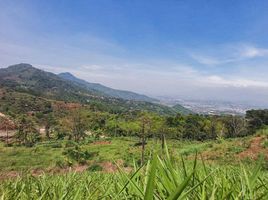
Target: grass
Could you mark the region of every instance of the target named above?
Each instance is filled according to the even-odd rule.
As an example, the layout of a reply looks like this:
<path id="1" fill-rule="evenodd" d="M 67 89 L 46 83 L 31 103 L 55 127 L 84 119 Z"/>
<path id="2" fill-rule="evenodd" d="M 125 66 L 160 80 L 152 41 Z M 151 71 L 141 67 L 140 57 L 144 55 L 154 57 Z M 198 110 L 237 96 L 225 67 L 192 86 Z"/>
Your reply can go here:
<path id="1" fill-rule="evenodd" d="M 6 180 L 0 184 L 0 195 L 1 199 L 72 199 L 147 199 L 166 199 L 170 200 L 181 199 L 268 199 L 268 175 L 262 170 L 260 162 L 253 168 L 241 165 L 237 167 L 224 166 L 220 167 L 209 167 L 202 161 L 196 159 L 185 161 L 182 156 L 180 161 L 176 161 L 168 152 L 167 147 L 164 154 L 152 154 L 146 164 L 140 167 L 134 163 L 133 173 L 128 174 L 118 166 L 119 172 L 110 174 L 95 172 L 86 172 L 78 174 L 74 173 L 70 173 L 65 175 L 45 175 L 38 177 L 27 176 L 25 177 L 20 177 L 15 180 Z"/>
<path id="2" fill-rule="evenodd" d="M 63 153 L 69 146 L 75 145 L 75 143 L 71 143 L 63 140 L 57 141 L 47 141 L 36 144 L 35 146 L 30 148 L 21 146 L 13 147 L 5 147 L 3 143 L 0 143 L 0 172 L 13 170 L 16 171 L 20 171 L 34 169 L 43 169 L 52 168 L 59 164 L 64 164 L 66 157 Z M 182 154 L 188 159 L 193 159 L 195 152 L 200 153 L 210 161 L 217 164 L 223 164 L 228 163 L 231 165 L 237 165 L 240 161 L 236 159 L 236 155 L 240 152 L 248 148 L 251 137 L 241 138 L 226 140 L 220 142 L 212 141 L 199 142 L 195 141 L 190 141 L 168 140 L 167 142 L 169 146 L 171 154 L 178 159 Z M 92 140 L 88 139 L 82 144 L 80 144 L 81 151 L 86 151 L 95 155 L 92 159 L 97 164 L 107 161 L 123 160 L 126 166 L 133 166 L 133 160 L 139 161 L 141 153 L 140 146 L 133 145 L 139 140 L 136 138 L 113 138 L 109 139 L 110 143 L 108 144 L 95 144 Z M 160 141 L 156 141 L 152 138 L 146 146 L 146 158 L 149 158 L 150 152 L 154 150 L 155 151 L 161 152 L 161 146 Z M 268 145 L 264 141 L 263 146 L 265 147 Z"/>
<path id="3" fill-rule="evenodd" d="M 4 147 L 3 144 L 0 147 L 0 170 L 2 171 L 19 170 L 17 171 L 26 170 L 32 168 L 38 169 L 39 168 L 45 168 L 51 166 L 55 161 L 59 159 L 63 159 L 62 153 L 62 149 L 49 148 L 44 146 L 41 146 L 37 145 L 37 146 L 32 148 L 24 147 Z"/>

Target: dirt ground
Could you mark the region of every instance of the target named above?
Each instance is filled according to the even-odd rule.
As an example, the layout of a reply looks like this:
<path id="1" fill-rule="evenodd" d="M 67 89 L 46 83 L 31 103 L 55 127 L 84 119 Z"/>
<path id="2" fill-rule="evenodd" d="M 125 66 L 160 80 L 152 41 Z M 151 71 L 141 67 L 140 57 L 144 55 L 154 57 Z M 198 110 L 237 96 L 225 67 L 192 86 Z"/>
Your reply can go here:
<path id="1" fill-rule="evenodd" d="M 251 140 L 250 147 L 244 151 L 238 154 L 238 157 L 241 159 L 250 158 L 256 160 L 260 154 L 263 154 L 268 160 L 268 149 L 263 148 L 261 145 L 261 144 L 264 139 L 264 137 L 259 137 L 261 136 L 257 137 L 256 137 Z"/>
<path id="2" fill-rule="evenodd" d="M 27 174 L 31 174 L 32 176 L 36 177 L 40 176 L 44 174 L 64 174 L 72 172 L 80 173 L 85 171 L 88 169 L 89 165 L 75 165 L 75 166 L 63 168 L 58 168 L 58 167 L 42 170 L 44 169 L 34 169 L 32 170 L 28 173 Z M 115 163 L 108 161 L 100 163 L 100 165 L 103 169 L 102 168 L 102 172 L 109 173 L 114 173 L 118 171 L 118 166 L 126 172 L 128 173 L 132 171 L 132 168 L 130 167 L 125 167 L 123 166 L 124 162 L 123 160 L 117 160 L 116 163 Z M 10 179 L 14 178 L 21 177 L 26 174 L 25 173 L 20 172 L 16 171 L 11 171 L 7 172 L 0 172 L 0 180 Z"/>

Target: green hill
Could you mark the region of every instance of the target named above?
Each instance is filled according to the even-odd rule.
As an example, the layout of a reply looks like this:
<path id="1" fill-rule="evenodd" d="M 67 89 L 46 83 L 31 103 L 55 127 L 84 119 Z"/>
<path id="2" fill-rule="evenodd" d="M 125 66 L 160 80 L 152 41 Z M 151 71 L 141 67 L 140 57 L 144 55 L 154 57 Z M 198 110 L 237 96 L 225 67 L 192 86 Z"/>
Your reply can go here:
<path id="1" fill-rule="evenodd" d="M 63 73 L 60 73 L 59 76 L 64 79 L 67 80 L 68 80 L 77 85 L 90 91 L 95 90 L 93 91 L 98 91 L 102 93 L 111 97 L 124 99 L 127 100 L 143 101 L 154 102 L 158 102 L 158 100 L 151 98 L 145 95 L 135 93 L 130 91 L 118 90 L 107 87 L 98 83 L 91 83 L 84 80 L 78 78 L 71 74 L 67 72 Z"/>
<path id="2" fill-rule="evenodd" d="M 54 100 L 69 102 L 74 102 L 89 105 L 101 111 L 116 112 L 124 112 L 144 110 L 161 114 L 175 114 L 178 112 L 184 112 L 183 109 L 179 111 L 170 107 L 146 101 L 128 100 L 121 98 L 112 97 L 103 91 L 98 90 L 95 88 L 90 88 L 85 85 L 73 81 L 67 80 L 58 75 L 35 68 L 28 64 L 17 64 L 9 67 L 0 69 L 0 89 L 10 91 L 4 95 L 3 99 L 9 99 L 10 95 L 15 98 L 17 102 L 23 100 L 22 94 L 27 94 L 32 97 L 27 99 L 31 99 L 37 97 Z M 140 98 L 150 98 L 145 96 L 130 92 L 122 93 L 125 94 L 134 94 Z M 7 100 L 1 103 L 5 105 L 9 104 Z M 84 83 L 86 81 L 79 80 Z M 102 88 L 106 88 L 104 85 Z"/>

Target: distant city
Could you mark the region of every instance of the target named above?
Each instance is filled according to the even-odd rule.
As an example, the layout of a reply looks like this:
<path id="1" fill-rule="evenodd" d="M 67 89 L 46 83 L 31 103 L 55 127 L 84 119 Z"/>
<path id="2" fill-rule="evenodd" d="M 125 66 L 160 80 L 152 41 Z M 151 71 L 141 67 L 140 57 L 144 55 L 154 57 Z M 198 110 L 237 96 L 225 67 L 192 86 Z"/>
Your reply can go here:
<path id="1" fill-rule="evenodd" d="M 157 97 L 163 105 L 164 104 L 170 106 L 175 106 L 173 105 L 179 104 L 188 109 L 191 110 L 196 113 L 201 114 L 219 115 L 223 114 L 230 115 L 245 115 L 247 110 L 255 109 L 259 109 L 264 108 L 261 106 L 251 105 L 247 103 L 241 102 L 220 101 L 216 100 L 204 100 L 188 99 L 174 98 L 166 97 L 160 96 L 162 97 Z"/>

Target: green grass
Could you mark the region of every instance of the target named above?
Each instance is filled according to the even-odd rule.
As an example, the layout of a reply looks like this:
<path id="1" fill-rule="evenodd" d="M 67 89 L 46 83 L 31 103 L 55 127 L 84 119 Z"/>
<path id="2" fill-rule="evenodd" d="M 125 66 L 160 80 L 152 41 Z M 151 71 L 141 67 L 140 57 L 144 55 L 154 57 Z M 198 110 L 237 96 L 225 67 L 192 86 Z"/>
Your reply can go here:
<path id="1" fill-rule="evenodd" d="M 45 146 L 40 146 L 38 145 L 35 147 L 30 148 L 26 147 L 4 147 L 3 144 L 0 147 L 0 170 L 2 171 L 19 170 L 19 171 L 23 170 L 27 170 L 31 168 L 37 169 L 40 168 L 44 168 L 49 167 L 59 159 L 63 159 L 62 153 L 62 149 L 50 148 L 49 148 Z"/>
<path id="2" fill-rule="evenodd" d="M 217 141 L 207 141 L 203 142 L 189 141 L 167 140 L 169 151 L 162 152 L 160 141 L 151 138 L 146 146 L 146 163 L 141 168 L 138 163 L 142 147 L 133 145 L 139 140 L 135 138 L 109 138 L 105 144 L 95 144 L 93 139 L 88 138 L 76 148 L 77 143 L 63 140 L 55 141 L 45 141 L 37 144 L 33 147 L 5 147 L 3 143 L 0 144 L 0 172 L 5 173 L 12 170 L 23 171 L 20 176 L 1 180 L 0 185 L 0 199 L 94 199 L 205 199 L 268 199 L 268 181 L 267 160 L 261 160 L 257 163 L 249 159 L 241 161 L 235 156 L 249 147 L 252 137 L 240 138 Z M 85 151 L 93 154 L 86 160 L 88 167 L 86 171 L 79 173 L 52 174 L 48 173 L 38 176 L 33 176 L 28 172 L 33 169 L 46 169 L 58 167 L 66 168 L 66 155 L 62 154 L 69 148 L 82 155 Z M 101 164 L 106 161 L 113 162 L 115 166 L 117 160 L 124 160 L 124 166 L 132 167 L 132 173 L 127 173 L 121 165 L 117 166 L 119 171 L 114 173 L 104 173 Z M 263 145 L 265 149 L 265 139 Z"/>
<path id="3" fill-rule="evenodd" d="M 260 163 L 253 168 L 249 168 L 242 165 L 238 167 L 229 167 L 225 166 L 219 167 L 210 167 L 205 165 L 204 162 L 195 159 L 191 161 L 174 161 L 172 156 L 166 150 L 164 154 L 153 154 L 144 166 L 140 167 L 134 166 L 133 172 L 130 175 L 119 168 L 119 172 L 112 174 L 85 172 L 80 174 L 72 173 L 64 175 L 45 175 L 38 177 L 27 176 L 18 178 L 14 180 L 7 180 L 0 183 L 0 199 L 83 199 L 149 199 L 168 199 L 172 200 L 179 199 L 268 199 L 268 177 L 266 172 L 262 171 Z"/>
<path id="4" fill-rule="evenodd" d="M 0 143 L 0 171 L 12 171 L 10 170 L 21 171 L 35 169 L 43 169 L 52 168 L 66 161 L 66 157 L 63 153 L 67 146 L 73 146 L 74 144 L 67 141 L 63 141 L 47 141 L 36 144 L 35 146 L 30 148 L 21 146 L 11 147 L 5 147 L 3 143 Z M 247 148 L 248 148 L 251 137 L 241 138 L 226 140 L 220 142 L 214 141 L 196 142 L 198 141 L 190 141 L 168 140 L 167 142 L 169 146 L 171 155 L 178 159 L 182 155 L 191 160 L 193 159 L 195 152 L 201 153 L 209 160 L 216 164 L 223 164 L 227 163 L 231 165 L 235 165 L 239 164 L 239 160 L 236 159 L 236 155 Z M 123 160 L 126 166 L 133 166 L 133 160 L 139 161 L 141 154 L 141 147 L 133 145 L 139 140 L 136 138 L 130 138 L 127 137 L 123 138 L 112 138 L 108 140 L 112 143 L 103 145 L 93 143 L 92 139 L 88 139 L 82 144 L 80 144 L 81 151 L 86 151 L 95 155 L 88 161 L 90 165 L 92 159 L 96 164 L 109 161 Z M 161 152 L 161 142 L 151 138 L 146 146 L 146 158 L 148 159 L 151 151 Z M 265 147 L 268 145 L 264 141 L 263 146 Z"/>

